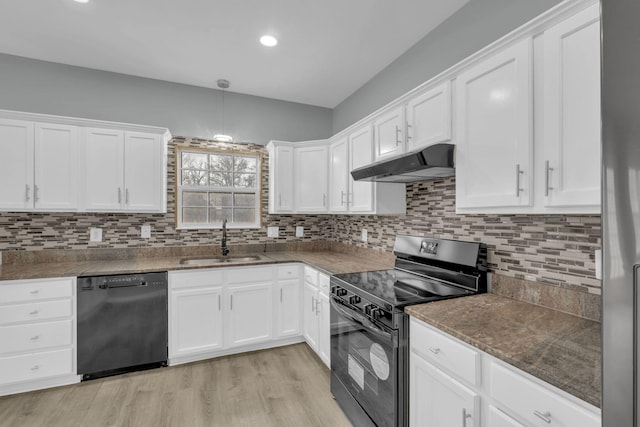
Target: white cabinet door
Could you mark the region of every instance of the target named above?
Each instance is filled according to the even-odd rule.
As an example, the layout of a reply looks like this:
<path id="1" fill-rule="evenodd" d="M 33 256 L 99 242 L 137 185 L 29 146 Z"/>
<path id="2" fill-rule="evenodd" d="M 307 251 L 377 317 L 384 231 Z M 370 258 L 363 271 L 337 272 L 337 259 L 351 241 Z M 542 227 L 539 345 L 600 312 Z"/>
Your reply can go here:
<path id="1" fill-rule="evenodd" d="M 33 167 L 34 137 L 34 130 L 33 123 L 24 121 L 0 119 L 0 209 L 5 210 L 25 210 L 33 207 L 33 191 L 34 171 Z"/>
<path id="2" fill-rule="evenodd" d="M 375 161 L 398 155 L 404 152 L 404 107 L 402 106 L 388 112 L 374 121 L 375 149 Z"/>
<path id="3" fill-rule="evenodd" d="M 272 336 L 273 311 L 272 296 L 272 283 L 258 283 L 257 284 L 235 285 L 228 286 L 227 291 L 228 316 L 225 322 L 226 326 L 226 336 L 227 342 L 226 347 L 237 347 L 270 340 Z"/>
<path id="4" fill-rule="evenodd" d="M 451 113 L 451 81 L 447 81 L 439 85 L 414 98 L 408 102 L 406 111 L 407 117 L 407 151 L 411 151 L 431 145 L 448 141 L 451 139 L 451 130 L 452 126 Z"/>
<path id="5" fill-rule="evenodd" d="M 533 151 L 532 136 L 532 41 L 528 38 L 503 50 L 460 74 L 456 84 L 457 99 L 456 204 L 459 208 L 518 206 L 530 206 L 532 202 Z"/>
<path id="6" fill-rule="evenodd" d="M 358 168 L 369 164 L 373 162 L 373 146 L 372 129 L 370 125 L 366 126 L 355 131 L 349 135 L 349 146 L 350 170 Z M 374 198 L 373 193 L 376 184 L 370 182 L 354 181 L 349 173 L 348 177 L 351 185 L 350 192 L 348 199 L 349 209 L 353 212 L 370 212 L 374 210 Z"/>
<path id="7" fill-rule="evenodd" d="M 223 322 L 221 301 L 222 293 L 222 287 L 216 286 L 182 290 L 174 290 L 170 292 L 171 303 L 170 324 L 169 357 L 185 356 L 214 350 L 222 348 L 222 326 Z"/>
<path id="8" fill-rule="evenodd" d="M 600 153 L 601 149 L 600 116 L 600 40 L 599 5 L 594 5 L 553 27 L 544 33 L 544 139 L 543 146 L 545 162 L 539 172 L 545 174 L 545 206 L 600 206 Z"/>
<path id="9" fill-rule="evenodd" d="M 293 147 L 289 146 L 276 146 L 270 153 L 270 173 L 272 190 L 270 196 L 270 200 L 271 212 L 292 212 L 294 209 L 294 160 Z"/>
<path id="10" fill-rule="evenodd" d="M 163 160 L 164 146 L 157 135 L 135 132 L 125 132 L 124 139 L 124 175 L 125 179 L 124 192 L 124 208 L 133 211 L 163 211 L 165 207 L 163 206 L 164 173 Z"/>
<path id="11" fill-rule="evenodd" d="M 276 288 L 276 332 L 275 334 L 277 338 L 300 335 L 300 279 L 293 279 L 278 282 Z"/>
<path id="12" fill-rule="evenodd" d="M 318 317 L 316 313 L 318 303 L 317 298 L 318 294 L 317 287 L 316 287 L 306 282 L 304 283 L 303 300 L 303 316 L 304 336 L 309 346 L 317 352 L 319 347 L 319 326 Z"/>
<path id="13" fill-rule="evenodd" d="M 325 144 L 320 146 L 302 147 L 296 147 L 294 151 L 296 177 L 295 181 L 296 189 L 296 196 L 295 200 L 297 212 L 327 212 L 328 206 L 327 194 L 328 180 L 328 148 Z"/>
<path id="14" fill-rule="evenodd" d="M 83 165 L 85 173 L 84 194 L 85 207 L 87 211 L 120 211 L 123 205 L 124 189 L 124 175 L 123 171 L 124 151 L 124 131 L 93 128 L 86 128 L 84 132 L 83 157 Z"/>
<path id="15" fill-rule="evenodd" d="M 350 177 L 349 152 L 349 140 L 345 137 L 329 145 L 329 165 L 330 169 L 329 178 L 330 182 L 329 189 L 330 189 L 329 208 L 329 212 L 346 212 L 348 208 L 349 185 Z"/>
<path id="16" fill-rule="evenodd" d="M 410 359 L 410 426 L 448 426 L 479 427 L 479 395 L 448 376 L 411 351 Z"/>
<path id="17" fill-rule="evenodd" d="M 33 197 L 36 209 L 47 210 L 77 210 L 79 205 L 79 191 L 78 187 L 80 166 L 78 153 L 79 145 L 79 127 L 58 124 L 36 123 L 35 128 L 35 156 L 34 160 L 35 180 Z"/>
<path id="18" fill-rule="evenodd" d="M 325 364 L 330 368 L 330 355 L 331 351 L 330 346 L 330 305 L 329 296 L 320 293 L 319 298 L 318 308 L 317 308 L 319 320 L 318 354 Z"/>

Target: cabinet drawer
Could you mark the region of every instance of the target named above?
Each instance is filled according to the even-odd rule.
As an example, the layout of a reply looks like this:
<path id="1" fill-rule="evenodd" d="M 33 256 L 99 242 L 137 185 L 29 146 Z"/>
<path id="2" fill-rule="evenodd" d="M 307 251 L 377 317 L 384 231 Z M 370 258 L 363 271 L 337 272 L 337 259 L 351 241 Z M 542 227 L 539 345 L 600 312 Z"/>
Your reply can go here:
<path id="1" fill-rule="evenodd" d="M 10 383 L 33 380 L 48 377 L 73 374 L 73 357 L 72 348 L 58 350 L 31 354 L 0 358 L 0 378 L 2 378 L 2 383 Z"/>
<path id="2" fill-rule="evenodd" d="M 66 317 L 70 317 L 73 313 L 72 304 L 72 299 L 63 299 L 61 300 L 45 301 L 11 305 L 0 306 L 0 325 L 5 324 L 32 321 L 51 319 Z"/>
<path id="3" fill-rule="evenodd" d="M 192 287 L 216 285 L 222 285 L 223 281 L 222 276 L 222 269 L 202 269 L 204 270 L 186 271 L 173 271 L 168 273 L 169 285 L 170 289 L 188 288 Z"/>
<path id="4" fill-rule="evenodd" d="M 318 274 L 319 282 L 319 287 L 320 293 L 328 296 L 330 292 L 329 293 L 330 285 L 330 277 L 327 275 L 320 273 Z"/>
<path id="5" fill-rule="evenodd" d="M 310 267 L 306 266 L 304 268 L 304 277 L 305 281 L 315 286 L 316 287 L 318 287 L 318 271 Z"/>
<path id="6" fill-rule="evenodd" d="M 569 427 L 573 426 L 590 427 L 600 426 L 600 417 L 548 388 L 539 385 L 525 377 L 520 373 L 492 362 L 490 366 L 490 395 L 497 401 L 504 405 L 504 409 L 519 415 L 525 422 L 533 426 L 548 426 Z"/>
<path id="7" fill-rule="evenodd" d="M 479 352 L 468 347 L 443 334 L 432 329 L 423 323 L 412 318 L 410 326 L 410 336 L 411 348 L 429 361 L 444 369 L 448 370 L 450 374 L 456 376 L 470 384 L 475 385 L 479 385 L 480 381 L 479 368 L 480 356 Z"/>
<path id="8" fill-rule="evenodd" d="M 71 320 L 23 325 L 5 326 L 0 327 L 0 342 L 3 344 L 0 348 L 0 353 L 5 354 L 19 352 L 28 352 L 51 347 L 63 346 L 72 344 L 72 333 L 73 329 Z"/>
<path id="9" fill-rule="evenodd" d="M 289 279 L 298 278 L 300 275 L 300 267 L 297 263 L 292 265 L 285 265 L 277 267 L 277 279 Z"/>
<path id="10" fill-rule="evenodd" d="M 226 282 L 230 284 L 237 283 L 243 283 L 260 282 L 271 281 L 273 278 L 273 271 L 271 265 L 266 267 L 250 267 L 238 269 L 232 269 L 226 270 Z"/>
<path id="11" fill-rule="evenodd" d="M 489 425 L 491 427 L 524 427 L 524 426 L 498 409 L 490 405 L 489 408 L 489 415 L 488 413 Z"/>
<path id="12" fill-rule="evenodd" d="M 21 281 L 4 284 L 0 281 L 0 302 L 7 303 L 18 302 L 70 297 L 73 295 L 73 284 L 75 280 L 72 278 L 63 278 L 59 279 L 50 279 L 34 281 Z"/>

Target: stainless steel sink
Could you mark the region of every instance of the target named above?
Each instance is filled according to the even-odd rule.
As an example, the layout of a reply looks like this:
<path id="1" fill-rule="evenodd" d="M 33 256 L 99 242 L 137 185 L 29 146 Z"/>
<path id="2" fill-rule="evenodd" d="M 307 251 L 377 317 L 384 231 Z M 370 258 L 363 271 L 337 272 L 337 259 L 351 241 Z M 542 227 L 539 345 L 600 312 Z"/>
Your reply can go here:
<path id="1" fill-rule="evenodd" d="M 246 256 L 220 256 L 210 257 L 188 258 L 181 259 L 180 264 L 187 265 L 210 265 L 223 263 L 246 262 L 258 261 L 262 258 L 258 255 L 248 255 Z"/>

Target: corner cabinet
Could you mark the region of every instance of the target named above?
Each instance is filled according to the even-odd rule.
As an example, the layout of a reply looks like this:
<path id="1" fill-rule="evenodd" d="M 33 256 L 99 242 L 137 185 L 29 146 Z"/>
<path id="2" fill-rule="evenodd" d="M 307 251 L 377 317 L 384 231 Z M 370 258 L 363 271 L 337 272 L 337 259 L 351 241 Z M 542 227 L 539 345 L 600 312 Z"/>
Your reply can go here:
<path id="1" fill-rule="evenodd" d="M 0 210 L 7 211 L 72 212 L 96 211 L 107 212 L 166 212 L 166 144 L 170 135 L 166 129 L 56 116 L 0 110 Z M 98 128 L 92 125 L 106 126 Z"/>
<path id="2" fill-rule="evenodd" d="M 528 38 L 508 47 L 461 73 L 456 82 L 457 99 L 456 204 L 457 208 L 477 208 L 497 206 L 528 206 L 532 204 L 533 162 L 532 99 L 533 91 L 532 40 Z"/>

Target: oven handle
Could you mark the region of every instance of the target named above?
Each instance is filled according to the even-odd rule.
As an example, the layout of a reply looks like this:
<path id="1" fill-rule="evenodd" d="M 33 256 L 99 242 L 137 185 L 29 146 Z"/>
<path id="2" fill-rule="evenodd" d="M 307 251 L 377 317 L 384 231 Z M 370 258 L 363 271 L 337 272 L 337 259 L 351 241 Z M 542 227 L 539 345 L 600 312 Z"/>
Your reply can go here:
<path id="1" fill-rule="evenodd" d="M 366 329 L 388 342 L 392 342 L 394 347 L 398 345 L 397 332 L 390 333 L 378 327 L 368 319 L 360 314 L 343 306 L 331 298 L 330 301 L 332 307 L 349 319 L 359 324 Z"/>

